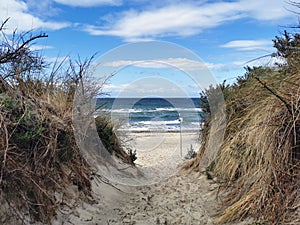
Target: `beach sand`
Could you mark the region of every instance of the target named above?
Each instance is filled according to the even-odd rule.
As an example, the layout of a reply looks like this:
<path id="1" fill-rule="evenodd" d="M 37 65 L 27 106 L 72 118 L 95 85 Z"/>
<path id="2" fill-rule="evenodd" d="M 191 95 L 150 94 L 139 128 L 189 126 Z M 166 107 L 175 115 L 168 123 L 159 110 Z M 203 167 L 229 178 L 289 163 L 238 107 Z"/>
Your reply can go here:
<path id="1" fill-rule="evenodd" d="M 183 133 L 175 132 L 161 132 L 157 133 L 153 132 L 132 132 L 126 134 L 126 137 L 129 141 L 129 146 L 136 150 L 137 154 L 137 160 L 134 162 L 139 166 L 145 167 L 152 166 L 160 162 L 168 160 L 171 157 L 177 156 L 183 159 L 187 154 L 188 150 L 193 149 L 197 152 L 200 146 L 199 133 L 195 132 L 181 132 Z"/>
<path id="2" fill-rule="evenodd" d="M 217 193 L 217 185 L 212 180 L 208 180 L 205 175 L 199 173 L 182 171 L 179 166 L 182 164 L 180 137 L 180 133 L 151 133 L 126 133 L 127 146 L 132 146 L 137 152 L 137 168 L 142 170 L 153 167 L 159 167 L 162 163 L 165 168 L 155 172 L 152 176 L 158 176 L 158 173 L 166 174 L 165 178 L 149 184 L 132 186 L 108 180 L 99 174 L 93 181 L 93 201 L 78 203 L 74 202 L 67 205 L 62 205 L 57 219 L 53 224 L 81 224 L 85 225 L 106 224 L 135 224 L 139 225 L 162 224 L 214 224 L 214 216 L 217 211 L 218 202 Z M 192 144 L 195 151 L 199 146 L 198 133 L 182 133 L 182 141 L 183 157 Z M 249 220 L 235 224 L 248 224 Z M 169 165 L 171 161 L 176 167 Z"/>

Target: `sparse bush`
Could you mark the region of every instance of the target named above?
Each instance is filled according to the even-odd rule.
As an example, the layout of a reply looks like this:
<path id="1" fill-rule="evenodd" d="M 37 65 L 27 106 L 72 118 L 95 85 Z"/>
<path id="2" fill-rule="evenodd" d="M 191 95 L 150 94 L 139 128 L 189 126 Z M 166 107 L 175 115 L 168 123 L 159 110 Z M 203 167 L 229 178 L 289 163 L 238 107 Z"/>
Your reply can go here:
<path id="1" fill-rule="evenodd" d="M 136 150 L 128 149 L 127 148 L 127 152 L 132 162 L 134 162 L 137 158 L 136 154 Z"/>
<path id="2" fill-rule="evenodd" d="M 197 154 L 193 148 L 192 144 L 191 146 L 190 144 L 190 148 L 187 153 L 188 154 L 184 157 L 187 161 L 188 160 L 195 158 L 197 155 Z"/>

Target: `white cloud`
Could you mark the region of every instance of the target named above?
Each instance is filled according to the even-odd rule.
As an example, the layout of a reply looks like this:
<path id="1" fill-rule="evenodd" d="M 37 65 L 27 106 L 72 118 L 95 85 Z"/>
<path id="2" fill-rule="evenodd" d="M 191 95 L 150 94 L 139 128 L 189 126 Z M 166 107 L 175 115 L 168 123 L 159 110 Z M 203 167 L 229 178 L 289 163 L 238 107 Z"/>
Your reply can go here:
<path id="1" fill-rule="evenodd" d="M 150 76 L 148 77 L 144 77 L 140 79 L 138 79 L 126 84 L 124 84 L 122 89 L 120 88 L 117 92 L 117 89 L 113 90 L 114 89 L 110 89 L 113 93 L 119 97 L 151 97 L 149 96 L 156 97 L 174 97 L 183 96 L 181 97 L 187 96 L 186 84 L 182 83 L 178 83 L 174 82 L 171 80 L 160 77 L 154 76 Z"/>
<path id="2" fill-rule="evenodd" d="M 105 83 L 104 85 L 103 83 L 102 89 L 106 90 L 115 91 L 113 92 L 118 92 L 125 88 L 127 88 L 125 87 L 129 84 L 117 84 Z"/>
<path id="3" fill-rule="evenodd" d="M 201 8 L 196 8 L 191 5 L 184 5 L 168 6 L 163 8 L 140 12 L 134 11 L 127 11 L 117 20 L 112 24 L 111 24 L 106 27 L 86 26 L 84 30 L 93 35 L 110 35 L 122 37 L 128 40 L 139 38 L 150 38 L 160 36 L 187 36 L 195 34 L 206 28 L 216 26 L 224 22 L 237 17 L 236 15 L 230 15 L 231 5 L 223 2 L 224 6 L 218 10 L 214 6 L 211 10 L 205 7 Z"/>
<path id="4" fill-rule="evenodd" d="M 268 40 L 233 40 L 235 41 L 231 41 L 220 46 L 220 47 L 227 48 L 233 48 L 240 51 L 251 51 L 255 50 L 255 51 L 259 50 L 263 50 L 267 51 L 271 49 L 272 47 L 272 41 Z"/>
<path id="5" fill-rule="evenodd" d="M 32 51 L 44 50 L 48 49 L 52 49 L 53 47 L 54 46 L 42 45 L 33 44 L 35 45 L 31 45 L 30 48 Z"/>
<path id="6" fill-rule="evenodd" d="M 29 12 L 28 7 L 26 3 L 22 1 L 12 0 L 0 0 L 0 21 L 5 21 L 8 17 L 9 19 L 5 26 L 5 33 L 12 33 L 16 29 L 20 32 L 27 31 L 35 29 L 43 29 L 56 30 L 64 28 L 70 25 L 69 23 L 65 22 L 46 21 L 34 16 Z"/>
<path id="7" fill-rule="evenodd" d="M 59 15 L 62 11 L 62 10 L 57 7 L 54 7 L 53 4 L 53 0 L 42 0 L 44 1 L 38 0 L 26 0 L 26 4 L 28 8 L 28 11 L 33 15 L 37 17 L 45 19 L 45 18 L 49 18 L 53 16 Z"/>
<path id="8" fill-rule="evenodd" d="M 120 0 L 54 0 L 55 2 L 66 5 L 74 7 L 89 7 L 105 5 L 120 5 L 122 1 Z"/>
<path id="9" fill-rule="evenodd" d="M 239 1 L 240 6 L 248 15 L 250 17 L 258 20 L 267 21 L 277 20 L 292 17 L 291 12 L 287 10 L 288 5 L 289 7 L 288 1 L 280 0 L 271 0 L 273 1 L 265 0 L 258 0 L 254 1 L 243 0 Z"/>
<path id="10" fill-rule="evenodd" d="M 290 17 L 291 13 L 285 9 L 286 3 L 281 0 L 275 0 L 270 4 L 269 0 L 252 1 L 240 0 L 241 1 L 221 2 L 214 2 L 216 3 L 207 2 L 203 4 L 195 3 L 177 3 L 172 5 L 168 5 L 160 8 L 156 8 L 138 11 L 139 10 L 131 10 L 115 15 L 105 15 L 112 20 L 107 24 L 103 26 L 97 26 L 89 25 L 85 26 L 84 30 L 93 35 L 106 35 L 117 36 L 129 41 L 133 39 L 150 38 L 169 36 L 188 36 L 197 34 L 201 32 L 205 29 L 216 27 L 229 21 L 233 21 L 243 18 L 248 18 L 263 21 L 274 21 Z"/>
<path id="11" fill-rule="evenodd" d="M 169 58 L 167 59 L 161 59 L 153 60 L 149 61 L 149 60 L 144 61 L 140 60 L 121 60 L 108 62 L 101 64 L 104 66 L 115 67 L 119 67 L 131 65 L 138 67 L 145 68 L 161 68 L 174 67 L 184 71 L 203 70 L 214 69 L 219 68 L 223 66 L 223 64 L 219 64 L 207 63 L 199 61 L 189 59 L 185 58 Z"/>

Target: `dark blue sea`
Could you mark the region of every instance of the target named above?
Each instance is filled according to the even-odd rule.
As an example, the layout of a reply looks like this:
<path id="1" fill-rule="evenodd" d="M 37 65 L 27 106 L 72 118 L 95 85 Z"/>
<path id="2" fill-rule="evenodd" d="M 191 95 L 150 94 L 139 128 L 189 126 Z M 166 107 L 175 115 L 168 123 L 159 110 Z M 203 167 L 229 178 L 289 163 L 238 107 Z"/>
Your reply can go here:
<path id="1" fill-rule="evenodd" d="M 110 117 L 115 123 L 121 125 L 116 128 L 120 130 L 137 131 L 181 131 L 199 131 L 202 121 L 202 113 L 200 101 L 198 98 L 139 98 L 99 98 L 97 101 L 97 105 L 98 109 L 96 114 L 105 114 Z"/>

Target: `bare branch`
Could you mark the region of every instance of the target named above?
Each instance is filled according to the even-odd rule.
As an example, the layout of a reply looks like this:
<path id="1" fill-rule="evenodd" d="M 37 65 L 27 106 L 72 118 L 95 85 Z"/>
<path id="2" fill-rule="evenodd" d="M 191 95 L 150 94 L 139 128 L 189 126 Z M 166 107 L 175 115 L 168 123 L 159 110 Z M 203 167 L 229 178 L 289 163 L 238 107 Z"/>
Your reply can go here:
<path id="1" fill-rule="evenodd" d="M 3 30 L 5 25 L 8 21 L 10 18 L 8 18 L 3 22 L 2 23 L 0 27 L 0 31 L 2 31 Z"/>
<path id="2" fill-rule="evenodd" d="M 270 92 L 282 102 L 283 102 L 290 114 L 293 115 L 292 110 L 292 108 L 290 104 L 283 98 L 274 91 L 269 87 L 268 86 L 265 82 L 261 81 L 257 76 L 253 77 L 261 84 L 262 84 L 264 88 L 265 88 Z"/>
<path id="3" fill-rule="evenodd" d="M 41 34 L 39 35 L 33 36 L 26 40 L 27 41 L 23 41 L 23 43 L 14 50 L 11 53 L 8 49 L 7 53 L 6 53 L 1 56 L 0 57 L 0 64 L 9 62 L 12 58 L 16 57 L 25 47 L 27 45 L 35 40 L 41 38 L 45 38 L 49 36 L 45 34 Z"/>

